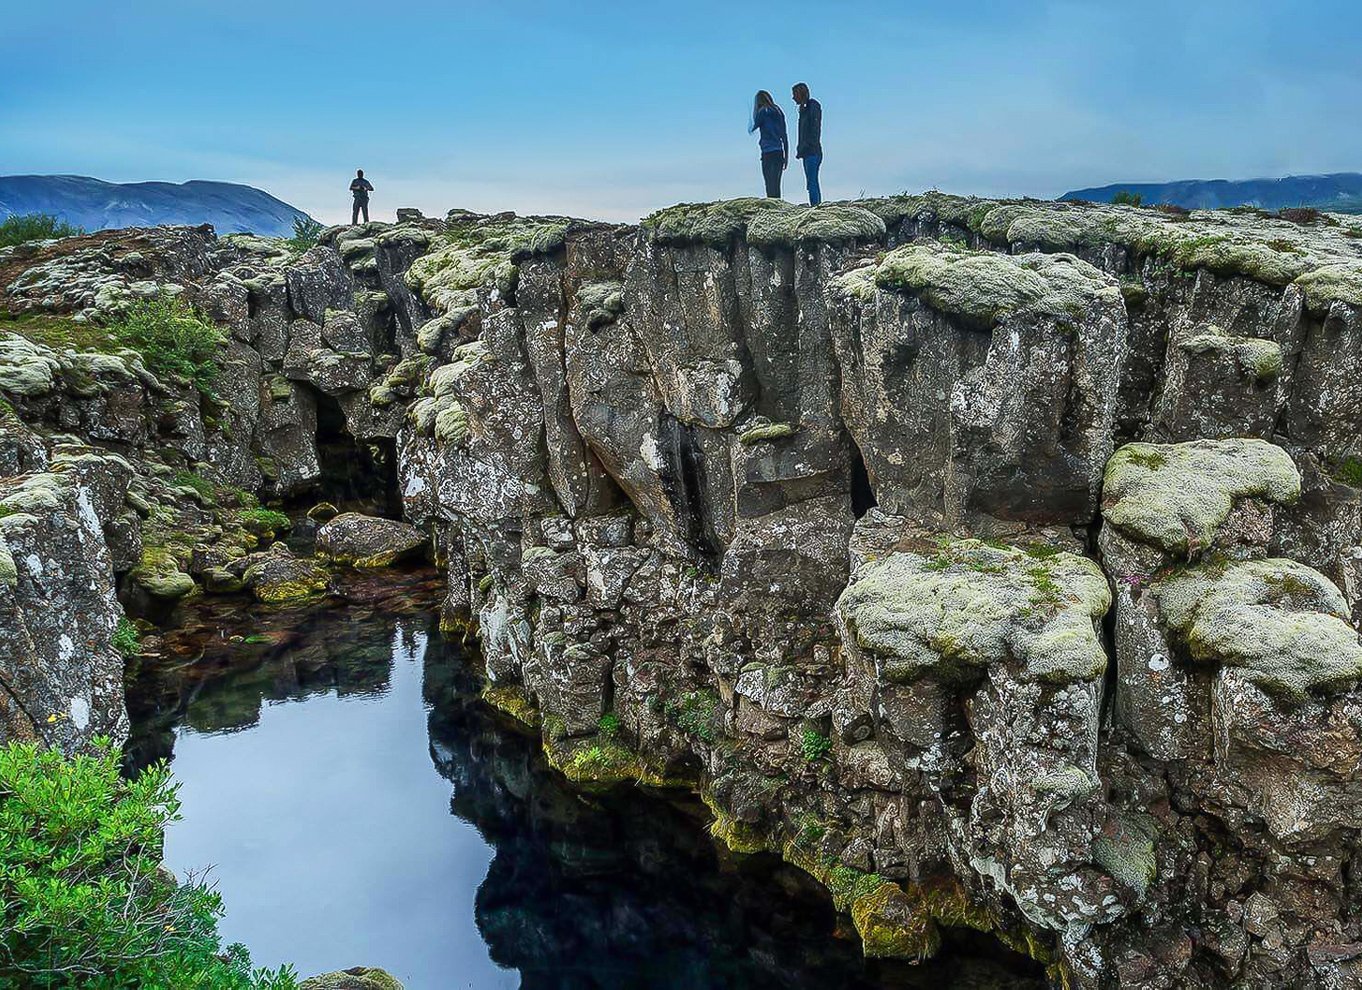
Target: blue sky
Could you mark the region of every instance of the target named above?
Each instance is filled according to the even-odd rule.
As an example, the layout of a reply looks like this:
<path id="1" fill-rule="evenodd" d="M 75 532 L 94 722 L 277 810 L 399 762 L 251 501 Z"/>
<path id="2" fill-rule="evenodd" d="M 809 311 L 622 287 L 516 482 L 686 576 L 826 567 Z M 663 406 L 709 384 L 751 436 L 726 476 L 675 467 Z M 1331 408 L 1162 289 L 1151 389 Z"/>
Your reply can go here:
<path id="1" fill-rule="evenodd" d="M 346 186 L 356 166 L 374 181 L 377 214 L 410 204 L 438 214 L 453 206 L 631 219 L 667 203 L 760 194 L 757 149 L 744 127 L 753 91 L 767 87 L 788 108 L 789 84 L 805 78 L 825 107 L 824 194 L 828 198 L 934 188 L 965 193 L 1048 196 L 1103 182 L 1362 170 L 1362 5 L 1351 2 L 1181 0 L 1177 2 L 784 2 L 398 2 L 201 0 L 11 0 L 0 22 L 0 174 L 74 172 L 114 180 L 211 178 L 255 184 L 328 221 L 348 213 Z M 785 182 L 787 199 L 803 191 L 793 170 Z"/>

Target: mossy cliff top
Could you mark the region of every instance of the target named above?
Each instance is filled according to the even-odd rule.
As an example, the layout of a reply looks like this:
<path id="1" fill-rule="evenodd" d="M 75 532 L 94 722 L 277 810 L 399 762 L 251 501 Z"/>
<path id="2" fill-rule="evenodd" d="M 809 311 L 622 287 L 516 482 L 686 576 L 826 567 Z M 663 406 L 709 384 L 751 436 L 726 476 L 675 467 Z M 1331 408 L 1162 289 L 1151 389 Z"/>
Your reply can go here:
<path id="1" fill-rule="evenodd" d="M 880 223 L 891 228 L 905 222 L 965 231 L 981 245 L 1005 251 L 1014 247 L 1048 252 L 1090 253 L 1117 246 L 1137 258 L 1151 257 L 1185 270 L 1206 269 L 1220 275 L 1248 277 L 1275 287 L 1299 285 L 1311 310 L 1321 314 L 1335 301 L 1362 306 L 1362 218 L 1322 213 L 1317 220 L 1300 223 L 1251 209 L 1181 212 L 1115 205 L 1034 200 L 991 200 L 933 192 L 824 204 L 816 209 L 796 207 L 779 200 L 752 198 L 674 206 L 655 212 L 642 221 L 643 230 L 662 244 L 706 244 L 723 247 L 744 232 L 755 247 L 814 241 L 875 240 L 882 237 Z"/>
<path id="2" fill-rule="evenodd" d="M 1246 678 L 1273 693 L 1293 699 L 1303 699 L 1309 692 L 1341 688 L 1362 679 L 1362 642 L 1348 622 L 1348 606 L 1339 589 L 1320 573 L 1301 563 L 1283 559 L 1265 559 L 1222 565 L 1208 563 L 1187 569 L 1154 585 L 1153 589 L 1170 630 L 1194 662 L 1240 669 Z"/>
<path id="3" fill-rule="evenodd" d="M 875 289 L 916 295 L 932 309 L 986 327 L 1014 314 L 1032 314 L 1055 320 L 1070 321 L 1079 319 L 1095 305 L 1118 305 L 1121 296 L 1116 281 L 1080 259 L 1068 254 L 1033 254 L 1017 256 L 971 251 L 936 243 L 906 245 L 888 253 L 878 264 L 855 270 L 839 278 L 833 288 L 842 294 L 864 299 Z"/>
<path id="4" fill-rule="evenodd" d="M 430 239 L 430 250 L 411 265 L 406 277 L 408 286 L 418 293 L 437 311 L 447 313 L 476 305 L 476 290 L 485 285 L 493 286 L 504 295 L 513 291 L 519 263 L 533 257 L 550 255 L 563 248 L 569 230 L 591 226 L 588 222 L 565 217 L 521 217 L 511 213 L 486 216 L 451 210 L 444 231 Z"/>
<path id="5" fill-rule="evenodd" d="M 1279 447 L 1256 438 L 1223 440 L 1202 440 L 1170 445 L 1135 443 L 1119 448 L 1109 461 L 1104 473 L 1103 512 L 1104 520 L 1132 539 L 1184 557 L 1206 547 L 1229 516 L 1236 500 L 1252 497 L 1278 503 L 1291 503 L 1300 497 L 1301 477 L 1289 455 Z"/>
<path id="6" fill-rule="evenodd" d="M 1023 676 L 1043 682 L 1065 683 L 1096 678 L 1105 670 L 1107 659 L 1095 630 L 1110 605 L 1110 590 L 1102 572 L 1095 562 L 1071 553 L 990 545 L 973 539 L 946 542 L 935 556 L 899 552 L 861 567 L 835 606 L 855 646 L 872 654 L 885 678 L 906 683 L 928 674 L 957 683 L 972 680 L 991 665 L 1011 661 L 1021 665 Z"/>

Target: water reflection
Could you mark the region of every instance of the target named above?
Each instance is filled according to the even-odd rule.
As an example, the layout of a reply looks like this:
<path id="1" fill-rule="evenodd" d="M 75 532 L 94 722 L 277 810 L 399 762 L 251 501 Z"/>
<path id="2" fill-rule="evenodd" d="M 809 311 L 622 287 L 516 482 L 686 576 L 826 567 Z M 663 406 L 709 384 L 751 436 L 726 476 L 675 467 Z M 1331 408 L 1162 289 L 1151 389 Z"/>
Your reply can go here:
<path id="1" fill-rule="evenodd" d="M 578 795 L 544 764 L 534 741 L 511 730 L 480 702 L 465 658 L 430 628 L 432 584 L 419 572 L 398 582 L 353 587 L 347 608 L 274 615 L 264 629 L 248 608 L 187 615 L 183 630 L 163 644 L 161 661 L 143 666 L 130 691 L 136 731 L 128 752 L 133 763 L 173 753 L 186 818 L 167 837 L 167 859 L 177 871 L 212 863 L 227 903 L 226 937 L 245 941 L 264 965 L 292 961 L 307 972 L 363 963 L 388 967 L 413 990 L 450 987 L 591 990 L 610 988 L 775 988 L 1042 987 L 1043 981 L 990 959 L 983 945 L 963 945 L 947 962 L 921 967 L 866 962 L 820 892 L 806 876 L 769 858 L 734 859 L 713 847 L 700 810 L 633 791 L 603 798 Z"/>

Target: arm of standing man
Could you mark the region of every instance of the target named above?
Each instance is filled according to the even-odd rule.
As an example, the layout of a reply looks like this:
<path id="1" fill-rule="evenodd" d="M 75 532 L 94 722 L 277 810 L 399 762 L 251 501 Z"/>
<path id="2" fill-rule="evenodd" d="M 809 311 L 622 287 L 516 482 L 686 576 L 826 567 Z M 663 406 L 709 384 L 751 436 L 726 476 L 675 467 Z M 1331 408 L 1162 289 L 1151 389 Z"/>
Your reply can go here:
<path id="1" fill-rule="evenodd" d="M 780 115 L 781 139 L 783 157 L 782 166 L 782 170 L 788 168 L 789 150 L 789 143 L 788 124 L 785 116 L 782 112 Z"/>

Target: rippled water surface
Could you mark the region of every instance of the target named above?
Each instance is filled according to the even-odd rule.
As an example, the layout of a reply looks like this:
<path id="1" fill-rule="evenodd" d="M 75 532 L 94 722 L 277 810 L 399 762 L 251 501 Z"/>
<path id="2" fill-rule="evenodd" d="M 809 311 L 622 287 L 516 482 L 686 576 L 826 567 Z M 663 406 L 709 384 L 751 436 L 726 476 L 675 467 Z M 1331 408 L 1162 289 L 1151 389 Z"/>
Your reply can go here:
<path id="1" fill-rule="evenodd" d="M 731 858 L 708 839 L 700 809 L 633 790 L 603 798 L 580 795 L 544 765 L 534 741 L 513 731 L 479 701 L 468 658 L 433 631 L 434 580 L 419 573 L 351 587 L 345 605 L 260 616 L 244 605 L 190 614 L 138 674 L 130 698 L 136 730 L 129 754 L 134 763 L 172 754 L 185 817 L 167 833 L 166 861 L 178 874 L 211 866 L 228 908 L 222 929 L 227 941 L 245 941 L 260 964 L 293 963 L 303 975 L 360 964 L 388 967 L 411 990 L 443 988 L 801 988 L 1039 988 L 1044 984 L 1015 960 L 999 962 L 979 943 L 964 943 L 944 961 L 924 966 L 864 962 L 853 934 L 804 875 L 767 857 Z"/>

